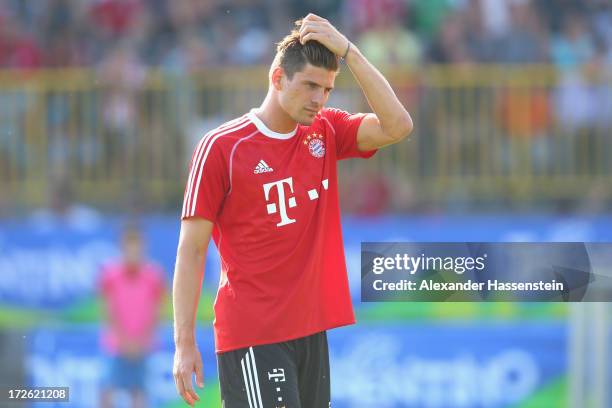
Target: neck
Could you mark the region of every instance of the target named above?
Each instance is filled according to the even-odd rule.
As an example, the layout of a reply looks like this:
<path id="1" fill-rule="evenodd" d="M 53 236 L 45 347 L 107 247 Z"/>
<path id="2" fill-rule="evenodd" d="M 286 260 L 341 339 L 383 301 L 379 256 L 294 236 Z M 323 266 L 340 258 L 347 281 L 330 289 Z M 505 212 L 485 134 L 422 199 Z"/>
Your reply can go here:
<path id="1" fill-rule="evenodd" d="M 282 108 L 275 97 L 274 99 L 271 91 L 269 91 L 261 106 L 255 110 L 257 117 L 272 131 L 280 133 L 290 133 L 295 129 L 297 122 L 290 117 Z"/>

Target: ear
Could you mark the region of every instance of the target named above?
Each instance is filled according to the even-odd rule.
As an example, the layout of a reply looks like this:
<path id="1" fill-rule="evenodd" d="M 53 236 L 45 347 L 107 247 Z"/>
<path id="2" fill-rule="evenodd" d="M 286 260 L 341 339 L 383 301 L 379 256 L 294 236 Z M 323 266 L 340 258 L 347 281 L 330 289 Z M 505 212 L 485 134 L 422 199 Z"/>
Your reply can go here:
<path id="1" fill-rule="evenodd" d="M 274 68 L 271 75 L 271 83 L 274 88 L 278 91 L 282 90 L 283 86 L 283 79 L 285 76 L 284 70 L 279 66 L 279 67 Z"/>

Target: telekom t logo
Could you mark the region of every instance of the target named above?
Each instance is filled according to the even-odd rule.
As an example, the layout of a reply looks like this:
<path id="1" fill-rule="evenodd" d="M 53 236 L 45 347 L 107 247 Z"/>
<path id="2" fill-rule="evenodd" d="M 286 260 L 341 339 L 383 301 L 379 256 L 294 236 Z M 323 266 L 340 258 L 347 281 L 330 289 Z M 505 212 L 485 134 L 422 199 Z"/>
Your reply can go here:
<path id="1" fill-rule="evenodd" d="M 280 211 L 281 222 L 276 224 L 278 227 L 290 224 L 297 221 L 288 217 L 287 211 L 286 202 L 291 209 L 297 205 L 295 197 L 290 197 L 286 200 L 284 187 L 284 183 L 289 185 L 290 193 L 293 193 L 293 182 L 292 177 L 289 177 L 272 183 L 267 183 L 263 185 L 266 202 L 269 201 L 270 191 L 273 187 L 276 187 L 278 194 L 278 209 L 276 203 L 267 203 L 267 214 L 274 214 Z"/>

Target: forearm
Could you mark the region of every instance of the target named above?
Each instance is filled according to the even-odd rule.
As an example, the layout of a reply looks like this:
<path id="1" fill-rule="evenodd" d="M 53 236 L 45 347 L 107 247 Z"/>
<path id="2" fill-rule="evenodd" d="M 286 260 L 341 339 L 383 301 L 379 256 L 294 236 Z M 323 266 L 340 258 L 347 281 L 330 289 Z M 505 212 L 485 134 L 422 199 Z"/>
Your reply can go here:
<path id="1" fill-rule="evenodd" d="M 351 44 L 349 52 L 345 60 L 354 77 L 361 88 L 371 108 L 376 115 L 384 132 L 394 139 L 399 139 L 406 136 L 412 129 L 413 125 L 410 115 L 399 100 L 385 77 L 368 61 L 354 44 Z"/>
<path id="2" fill-rule="evenodd" d="M 195 335 L 196 315 L 204 271 L 204 267 L 206 256 L 206 249 L 189 245 L 179 246 L 175 268 L 173 284 L 173 306 L 174 328 L 174 338 L 176 345 L 183 344 L 195 344 Z"/>

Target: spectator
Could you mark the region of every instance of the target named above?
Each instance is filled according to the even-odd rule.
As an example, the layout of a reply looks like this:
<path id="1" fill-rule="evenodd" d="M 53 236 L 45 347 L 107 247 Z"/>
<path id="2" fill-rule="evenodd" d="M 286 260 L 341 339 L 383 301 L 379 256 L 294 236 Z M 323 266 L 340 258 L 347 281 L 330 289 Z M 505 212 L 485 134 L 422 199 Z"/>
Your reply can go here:
<path id="1" fill-rule="evenodd" d="M 464 9 L 459 10 L 458 14 L 464 27 L 464 36 L 462 40 L 465 44 L 470 55 L 470 59 L 479 62 L 490 63 L 494 61 L 496 50 L 496 45 L 494 41 L 494 37 L 486 29 L 484 11 L 479 0 L 468 0 L 467 4 Z"/>
<path id="2" fill-rule="evenodd" d="M 612 58 L 612 4 L 606 0 L 591 0 L 593 13 L 592 16 L 592 25 L 596 37 L 601 43 L 603 49 L 607 50 L 607 52 Z"/>
<path id="3" fill-rule="evenodd" d="M 144 6 L 140 0 L 97 0 L 92 2 L 90 13 L 90 19 L 101 31 L 104 37 L 118 38 L 130 30 L 137 19 L 139 14 L 143 10 Z"/>
<path id="4" fill-rule="evenodd" d="M 179 40 L 162 59 L 161 65 L 167 72 L 179 77 L 194 73 L 206 66 L 214 65 L 216 57 L 214 53 L 214 49 L 195 32 L 186 32 L 180 36 Z"/>
<path id="5" fill-rule="evenodd" d="M 423 1 L 411 2 L 411 7 L 415 29 L 421 38 L 425 39 L 427 45 L 439 30 L 443 27 L 443 22 L 452 10 L 450 6 L 451 0 L 429 0 Z"/>
<path id="6" fill-rule="evenodd" d="M 432 63 L 447 64 L 462 64 L 471 62 L 471 56 L 464 40 L 464 26 L 460 15 L 456 14 L 449 14 L 443 23 L 437 37 L 434 40 L 428 52 L 428 58 Z"/>
<path id="7" fill-rule="evenodd" d="M 118 173 L 125 175 L 129 159 L 133 157 L 138 148 L 135 130 L 137 119 L 137 96 L 146 74 L 145 68 L 139 59 L 132 45 L 126 42 L 118 45 L 100 65 L 100 74 L 101 84 L 106 90 L 102 109 L 106 133 L 106 155 L 112 159 L 112 169 Z"/>
<path id="8" fill-rule="evenodd" d="M 544 63 L 548 57 L 546 50 L 547 48 L 546 37 L 543 32 L 541 23 L 538 19 L 533 8 L 529 2 L 519 2 L 515 1 L 510 3 L 510 25 L 507 31 L 497 40 L 496 53 L 495 59 L 501 63 L 514 64 Z"/>
<path id="9" fill-rule="evenodd" d="M 595 51 L 594 40 L 587 28 L 587 23 L 582 15 L 568 15 L 564 22 L 562 30 L 553 40 L 551 50 L 553 63 L 562 71 L 566 72 L 579 70 L 587 61 L 593 58 Z"/>
<path id="10" fill-rule="evenodd" d="M 45 64 L 49 67 L 57 68 L 83 66 L 87 62 L 85 52 L 82 48 L 78 38 L 78 34 L 70 28 L 58 31 L 55 35 L 48 38 L 45 48 Z"/>
<path id="11" fill-rule="evenodd" d="M 593 121 L 595 126 L 602 132 L 607 132 L 607 136 L 612 126 L 612 115 L 609 113 L 612 112 L 612 93 L 609 86 L 612 82 L 612 47 L 606 50 L 604 42 L 600 42 L 593 59 L 588 68 L 589 74 L 593 80 L 593 94 L 595 109 Z M 612 138 L 606 137 L 608 145 L 612 144 Z M 610 149 L 604 149 L 606 152 Z"/>
<path id="12" fill-rule="evenodd" d="M 362 34 L 367 31 L 379 26 L 381 21 L 388 21 L 394 18 L 403 18 L 405 10 L 405 2 L 402 0 L 345 0 L 345 5 L 352 29 L 356 34 Z"/>
<path id="13" fill-rule="evenodd" d="M 184 46 L 184 38 L 195 36 L 205 44 L 211 57 L 201 61 L 201 68 L 217 64 L 257 64 L 267 57 L 260 45 L 287 27 L 278 22 L 303 13 L 297 13 L 305 7 L 297 0 L 286 1 L 258 0 L 224 2 L 191 0 L 91 0 L 84 2 L 73 0 L 54 0 L 43 3 L 23 0 L 0 4 L 0 66 L 29 68 L 44 65 L 53 67 L 95 64 L 99 61 L 111 59 L 119 39 L 133 44 L 133 53 L 140 54 L 147 64 L 156 65 Z M 421 1 L 391 0 L 316 0 L 308 5 L 310 11 L 318 11 L 331 20 L 343 18 L 343 30 L 361 41 L 373 60 L 415 64 L 421 60 L 421 47 L 430 48 L 429 55 L 434 62 L 461 61 L 517 63 L 545 61 L 551 52 L 555 61 L 566 67 L 573 59 L 572 52 L 593 50 L 596 38 L 603 44 L 607 53 L 612 53 L 612 31 L 609 27 L 612 20 L 612 7 L 607 0 L 540 0 L 533 2 L 526 0 L 435 0 Z M 594 34 L 577 42 L 567 38 L 567 22 L 574 20 L 581 15 Z M 554 33 L 559 33 L 550 47 L 546 40 Z M 410 22 L 416 33 L 406 29 L 405 22 Z M 451 33 L 459 35 L 451 39 Z M 455 25 L 449 29 L 447 23 Z"/>
<path id="14" fill-rule="evenodd" d="M 246 65 L 251 64 L 260 64 L 269 59 L 270 49 L 271 49 L 268 45 L 273 41 L 272 40 L 267 30 L 263 27 L 254 26 L 238 36 L 234 49 L 235 51 L 232 55 L 231 61 L 235 63 Z"/>
<path id="15" fill-rule="evenodd" d="M 584 17 L 576 15 L 568 16 L 563 25 L 563 30 L 554 38 L 551 51 L 552 55 L 552 61 L 561 73 L 561 82 L 555 94 L 555 101 L 556 115 L 563 128 L 571 131 L 589 126 L 592 121 L 596 107 L 584 74 L 584 69 L 587 63 L 593 60 L 595 56 L 595 49 L 589 32 L 586 27 Z"/>
<path id="16" fill-rule="evenodd" d="M 371 29 L 363 33 L 359 38 L 357 42 L 360 49 L 364 54 L 374 65 L 382 67 L 392 65 L 415 65 L 421 63 L 422 53 L 422 49 L 421 44 L 415 34 L 401 25 L 400 15 L 380 13 L 376 15 L 375 20 L 373 20 Z"/>
<path id="17" fill-rule="evenodd" d="M 7 16 L 0 15 L 0 67 L 23 69 L 39 68 L 43 63 L 43 55 L 39 46 L 33 37 L 27 34 L 25 28 L 19 20 L 14 20 Z"/>

